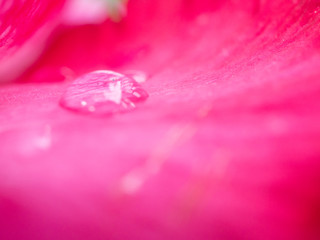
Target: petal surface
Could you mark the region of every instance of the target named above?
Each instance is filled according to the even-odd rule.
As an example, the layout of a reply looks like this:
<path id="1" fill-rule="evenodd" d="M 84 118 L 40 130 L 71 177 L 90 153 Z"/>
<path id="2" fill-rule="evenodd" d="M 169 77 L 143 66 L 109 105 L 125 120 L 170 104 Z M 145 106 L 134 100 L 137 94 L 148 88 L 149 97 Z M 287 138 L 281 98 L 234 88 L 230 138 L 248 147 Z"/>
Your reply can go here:
<path id="1" fill-rule="evenodd" d="M 319 177 L 320 137 L 320 81 L 319 26 L 319 1 L 234 1 L 157 1 L 137 0 L 128 2 L 127 16 L 119 22 L 106 21 L 99 25 L 89 25 L 69 28 L 59 36 L 33 66 L 24 74 L 19 83 L 5 85 L 0 88 L 0 222 L 2 239 L 167 239 L 266 239 L 318 239 L 320 235 Z M 59 100 L 72 79 L 81 74 L 98 69 L 108 69 L 120 72 L 136 70 L 145 72 L 148 78 L 143 85 L 149 94 L 148 100 L 135 111 L 110 117 L 92 117 L 75 114 L 59 107 Z"/>

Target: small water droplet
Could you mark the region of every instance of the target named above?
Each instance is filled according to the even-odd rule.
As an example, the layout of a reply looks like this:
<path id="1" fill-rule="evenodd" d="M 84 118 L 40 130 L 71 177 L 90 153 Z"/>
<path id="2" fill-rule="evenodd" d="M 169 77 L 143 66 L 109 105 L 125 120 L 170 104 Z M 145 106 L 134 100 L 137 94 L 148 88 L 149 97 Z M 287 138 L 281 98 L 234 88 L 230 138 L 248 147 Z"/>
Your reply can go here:
<path id="1" fill-rule="evenodd" d="M 145 72 L 134 70 L 129 70 L 131 71 L 126 71 L 125 74 L 127 76 L 134 79 L 136 82 L 141 83 L 146 82 L 147 78 L 147 74 Z"/>
<path id="2" fill-rule="evenodd" d="M 143 102 L 148 98 L 148 93 L 134 79 L 116 72 L 103 70 L 88 73 L 77 78 L 67 89 L 60 101 L 60 105 L 66 109 L 82 113 L 87 113 L 99 115 L 105 115 L 114 113 L 123 112 L 136 108 L 136 104 Z"/>

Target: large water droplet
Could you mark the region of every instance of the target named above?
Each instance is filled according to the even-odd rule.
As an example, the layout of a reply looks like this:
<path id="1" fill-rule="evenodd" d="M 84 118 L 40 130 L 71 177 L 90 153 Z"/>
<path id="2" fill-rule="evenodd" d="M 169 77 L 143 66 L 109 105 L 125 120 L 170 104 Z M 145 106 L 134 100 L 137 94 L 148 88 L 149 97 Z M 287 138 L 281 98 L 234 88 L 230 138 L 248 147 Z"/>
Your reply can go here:
<path id="1" fill-rule="evenodd" d="M 67 89 L 60 101 L 61 106 L 69 110 L 70 110 L 82 113 L 87 113 L 101 115 L 105 115 L 119 112 L 123 112 L 134 109 L 138 103 L 145 101 L 148 97 L 148 93 L 132 78 L 112 71 L 100 70 L 102 71 L 95 71 L 81 76 L 74 81 Z"/>

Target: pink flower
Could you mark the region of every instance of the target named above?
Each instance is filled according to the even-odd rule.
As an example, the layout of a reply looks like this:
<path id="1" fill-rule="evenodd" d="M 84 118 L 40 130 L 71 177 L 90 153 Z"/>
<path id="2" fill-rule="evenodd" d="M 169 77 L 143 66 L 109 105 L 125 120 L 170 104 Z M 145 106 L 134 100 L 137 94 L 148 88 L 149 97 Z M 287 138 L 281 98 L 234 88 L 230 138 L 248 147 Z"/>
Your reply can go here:
<path id="1" fill-rule="evenodd" d="M 263 1 L 217 0 L 129 1 L 126 10 L 119 4 L 115 13 L 107 4 L 105 13 L 91 4 L 84 18 L 79 7 L 72 7 L 78 2 L 17 0 L 1 2 L 0 73 L 1 81 L 11 82 L 0 87 L 0 239 L 201 239 L 266 239 L 319 239 L 320 165 L 320 101 L 319 1 L 311 0 L 289 1 L 281 0 Z M 100 69 L 111 70 L 122 73 L 133 70 L 145 72 L 149 79 L 142 85 L 149 93 L 149 99 L 131 112 L 100 117 L 78 114 L 61 108 L 59 101 L 71 81 L 79 75 Z"/>

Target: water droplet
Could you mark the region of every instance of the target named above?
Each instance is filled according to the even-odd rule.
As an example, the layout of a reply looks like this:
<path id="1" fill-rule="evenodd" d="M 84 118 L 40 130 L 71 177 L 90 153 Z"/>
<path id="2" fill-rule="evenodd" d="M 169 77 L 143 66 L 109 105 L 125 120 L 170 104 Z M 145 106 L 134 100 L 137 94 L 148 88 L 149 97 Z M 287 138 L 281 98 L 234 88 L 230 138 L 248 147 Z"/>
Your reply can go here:
<path id="1" fill-rule="evenodd" d="M 129 111 L 135 108 L 137 104 L 145 101 L 148 97 L 148 93 L 134 79 L 116 72 L 103 70 L 88 73 L 77 78 L 67 89 L 60 101 L 60 103 L 63 108 L 77 112 L 100 115 L 106 115 L 114 113 Z"/>
<path id="2" fill-rule="evenodd" d="M 127 76 L 134 79 L 136 82 L 141 83 L 146 82 L 147 78 L 147 74 L 141 71 L 133 70 L 129 70 L 131 71 L 126 71 L 125 74 Z"/>

